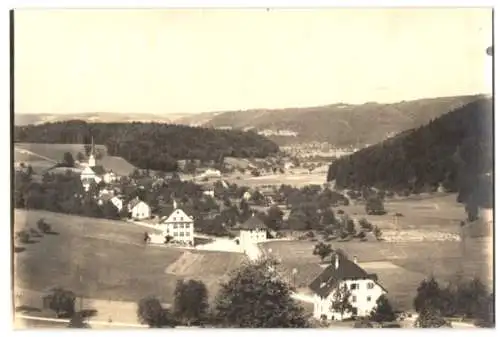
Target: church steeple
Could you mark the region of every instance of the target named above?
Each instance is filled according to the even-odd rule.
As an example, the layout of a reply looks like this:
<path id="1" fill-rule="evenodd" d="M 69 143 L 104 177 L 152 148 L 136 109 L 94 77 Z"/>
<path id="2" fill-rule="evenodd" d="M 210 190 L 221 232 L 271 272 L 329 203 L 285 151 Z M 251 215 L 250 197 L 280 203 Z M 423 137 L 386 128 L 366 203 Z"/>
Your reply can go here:
<path id="1" fill-rule="evenodd" d="M 89 157 L 88 166 L 90 167 L 94 167 L 96 166 L 95 153 L 95 149 L 93 137 L 92 135 L 91 142 L 91 152 Z"/>

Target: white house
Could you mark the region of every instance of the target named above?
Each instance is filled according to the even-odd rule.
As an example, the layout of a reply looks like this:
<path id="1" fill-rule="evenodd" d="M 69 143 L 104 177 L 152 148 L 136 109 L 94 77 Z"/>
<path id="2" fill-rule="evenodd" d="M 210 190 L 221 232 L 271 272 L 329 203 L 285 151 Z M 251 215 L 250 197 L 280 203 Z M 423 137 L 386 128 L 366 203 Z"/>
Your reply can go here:
<path id="1" fill-rule="evenodd" d="M 136 198 L 136 199 L 133 200 L 129 202 L 128 207 L 130 213 L 131 211 L 131 215 L 132 219 L 142 220 L 143 219 L 147 219 L 151 217 L 151 210 L 150 206 L 145 203 L 146 202 L 140 200 Z"/>
<path id="2" fill-rule="evenodd" d="M 220 178 L 222 175 L 220 170 L 208 168 L 202 175 L 203 177 L 212 178 Z"/>
<path id="3" fill-rule="evenodd" d="M 331 263 L 308 287 L 313 291 L 314 307 L 314 311 L 313 316 L 318 319 L 324 318 L 328 319 L 337 320 L 345 319 L 354 316 L 363 317 L 369 315 L 376 306 L 376 302 L 379 297 L 387 292 L 378 282 L 377 275 L 368 273 L 358 265 L 356 260 L 352 261 L 340 253 L 335 253 Z M 332 301 L 337 298 L 336 294 L 345 294 L 349 297 L 351 305 L 354 307 L 354 312 L 345 312 L 343 315 L 339 312 L 332 310 Z M 347 288 L 347 293 L 341 290 Z M 342 291 L 342 293 L 337 292 Z"/>
<path id="4" fill-rule="evenodd" d="M 262 242 L 266 241 L 268 228 L 259 218 L 253 215 L 247 221 L 234 228 L 239 230 L 239 240 L 244 249 L 249 245 L 253 245 Z"/>
<path id="5" fill-rule="evenodd" d="M 112 171 L 107 172 L 103 175 L 103 179 L 106 184 L 109 184 L 113 182 L 117 181 L 118 178 L 116 174 L 111 170 Z"/>
<path id="6" fill-rule="evenodd" d="M 123 200 L 116 196 L 113 196 L 110 200 L 113 204 L 118 210 L 119 211 L 121 211 L 123 207 Z"/>
<path id="7" fill-rule="evenodd" d="M 174 211 L 164 220 L 158 225 L 162 230 L 164 236 L 168 236 L 172 237 L 172 241 L 182 242 L 194 245 L 194 222 L 193 218 L 187 215 L 182 209 L 178 209 L 174 202 Z"/>

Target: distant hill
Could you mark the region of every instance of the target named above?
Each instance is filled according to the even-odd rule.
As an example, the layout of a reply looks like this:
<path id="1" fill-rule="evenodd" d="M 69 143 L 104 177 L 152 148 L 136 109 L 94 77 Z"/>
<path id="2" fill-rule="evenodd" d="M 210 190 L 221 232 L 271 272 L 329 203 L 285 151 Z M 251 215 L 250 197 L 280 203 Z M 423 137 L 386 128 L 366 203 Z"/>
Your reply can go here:
<path id="1" fill-rule="evenodd" d="M 411 193 L 418 193 L 436 190 L 439 185 L 450 191 L 459 191 L 458 202 L 468 201 L 474 197 L 482 205 L 492 205 L 493 145 L 493 112 L 491 99 L 478 97 L 473 101 L 442 116 L 421 127 L 406 131 L 392 138 L 375 145 L 363 149 L 351 155 L 335 160 L 330 166 L 327 178 L 328 182 L 334 180 L 338 188 L 353 188 L 374 187 Z"/>
<path id="2" fill-rule="evenodd" d="M 374 144 L 392 136 L 404 130 L 420 126 L 435 118 L 475 100 L 479 96 L 458 96 L 456 97 L 445 97 L 407 101 L 392 104 L 368 103 L 358 105 L 338 104 L 318 107 L 265 110 L 232 111 L 220 113 L 214 116 L 205 126 L 220 128 L 229 127 L 240 129 L 253 129 L 258 132 L 265 132 L 267 137 L 281 144 L 311 142 L 315 141 L 326 142 L 339 146 L 348 146 L 361 147 L 367 144 Z M 293 136 L 285 136 L 276 134 L 278 130 L 298 133 Z M 269 135 L 270 131 L 274 131 L 276 135 Z"/>
<path id="3" fill-rule="evenodd" d="M 51 114 L 47 113 L 33 114 L 15 114 L 14 119 L 14 125 L 18 126 L 37 125 L 47 123 L 61 122 L 71 120 L 80 120 L 91 123 L 117 123 L 140 122 L 175 123 L 176 120 L 182 118 L 188 118 L 190 114 L 168 114 L 162 115 L 158 114 L 138 113 L 118 113 L 102 112 L 100 113 L 61 114 Z"/>
<path id="4" fill-rule="evenodd" d="M 127 114 L 111 113 L 84 113 L 76 115 L 61 115 L 41 114 L 27 115 L 15 114 L 15 125 L 41 124 L 47 122 L 54 122 L 72 120 L 82 120 L 90 123 L 99 122 L 112 123 L 151 122 L 177 124 L 225 129 L 233 129 L 252 130 L 263 135 L 281 145 L 310 142 L 327 142 L 334 145 L 345 147 L 351 146 L 358 147 L 379 142 L 404 130 L 420 126 L 437 117 L 477 99 L 478 95 L 422 99 L 389 104 L 370 102 L 363 104 L 353 105 L 339 103 L 326 106 L 303 108 L 271 109 L 258 109 L 243 111 L 229 111 L 209 112 L 193 114 L 149 114 L 131 113 Z"/>
<path id="5" fill-rule="evenodd" d="M 215 161 L 221 163 L 224 157 L 249 157 L 262 158 L 279 151 L 278 146 L 268 139 L 252 132 L 217 130 L 179 125 L 154 123 L 87 123 L 83 121 L 68 121 L 26 126 L 16 126 L 14 130 L 14 143 L 70 144 L 89 144 L 93 136 L 95 144 L 102 144 L 106 147 L 108 156 L 121 157 L 138 168 L 165 171 L 173 171 L 177 169 L 177 161 L 183 159 L 196 159 L 204 161 Z"/>

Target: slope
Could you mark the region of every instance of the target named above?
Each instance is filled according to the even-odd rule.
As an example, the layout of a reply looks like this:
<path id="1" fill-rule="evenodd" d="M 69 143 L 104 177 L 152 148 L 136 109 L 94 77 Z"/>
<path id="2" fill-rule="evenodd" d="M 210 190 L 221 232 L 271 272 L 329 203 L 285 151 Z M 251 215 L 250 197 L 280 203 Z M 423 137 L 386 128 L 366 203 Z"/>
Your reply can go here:
<path id="1" fill-rule="evenodd" d="M 365 186 L 418 193 L 435 190 L 441 184 L 446 190 L 459 192 L 459 200 L 464 201 L 473 196 L 481 199 L 480 204 L 491 204 L 492 192 L 493 148 L 493 123 L 492 100 L 487 98 L 478 98 L 464 106 L 454 110 L 424 126 L 410 130 L 378 144 L 365 148 L 349 156 L 334 161 L 330 166 L 327 181 L 335 180 L 337 187 L 359 189 Z"/>
<path id="2" fill-rule="evenodd" d="M 289 130 L 299 133 L 296 137 L 271 136 L 270 139 L 284 139 L 288 142 L 309 142 L 314 141 L 327 142 L 340 146 L 357 146 L 376 143 L 398 132 L 425 124 L 432 119 L 475 100 L 479 96 L 457 96 L 415 100 L 389 104 L 383 104 L 371 102 L 359 105 L 339 104 L 318 107 L 265 110 L 231 111 L 215 115 L 205 126 L 216 127 L 230 127 L 239 129 L 252 128 L 259 130 Z"/>

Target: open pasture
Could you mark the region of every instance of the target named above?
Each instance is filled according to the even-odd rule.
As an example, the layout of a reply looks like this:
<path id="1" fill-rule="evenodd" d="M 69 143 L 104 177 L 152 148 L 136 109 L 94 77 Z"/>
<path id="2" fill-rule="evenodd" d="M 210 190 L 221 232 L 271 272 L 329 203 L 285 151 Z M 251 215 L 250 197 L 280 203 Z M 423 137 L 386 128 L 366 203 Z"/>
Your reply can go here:
<path id="1" fill-rule="evenodd" d="M 136 301 L 148 295 L 158 296 L 164 303 L 171 303 L 173 293 L 177 280 L 184 278 L 200 279 L 206 284 L 210 296 L 214 296 L 218 289 L 219 283 L 229 271 L 237 267 L 245 257 L 241 254 L 192 251 L 192 254 L 201 256 L 177 273 L 167 273 L 166 269 L 177 261 L 183 254 L 184 250 L 167 247 L 146 246 L 142 241 L 145 229 L 125 222 L 78 217 L 39 211 L 29 211 L 15 210 L 15 231 L 25 228 L 36 228 L 36 221 L 42 217 L 51 225 L 55 234 L 47 234 L 40 238 L 33 238 L 32 244 L 16 244 L 17 248 L 25 249 L 15 254 L 15 279 L 17 287 L 42 291 L 54 286 L 62 286 L 86 297 L 105 300 Z"/>
<path id="2" fill-rule="evenodd" d="M 16 162 L 24 162 L 31 165 L 37 173 L 36 169 L 39 165 L 43 170 L 52 167 L 55 163 L 63 161 L 64 153 L 68 152 L 71 153 L 75 161 L 79 152 L 83 154 L 85 153 L 84 144 L 54 144 L 32 143 L 15 143 L 14 158 Z M 102 153 L 102 158 L 98 160 L 98 163 L 107 169 L 113 171 L 119 175 L 128 176 L 135 170 L 135 166 L 134 166 L 124 159 L 120 157 L 112 156 L 108 156 L 106 146 L 102 145 L 95 145 L 96 150 Z"/>
<path id="3" fill-rule="evenodd" d="M 85 154 L 84 144 L 55 144 L 33 143 L 14 143 L 16 149 L 22 150 L 26 150 L 31 152 L 37 155 L 45 157 L 51 159 L 55 161 L 60 161 L 64 158 L 64 153 L 70 152 L 76 160 L 78 152 Z M 107 155 L 107 148 L 103 145 L 95 145 L 96 150 L 101 152 L 103 156 Z"/>
<path id="4" fill-rule="evenodd" d="M 384 206 L 387 212 L 385 215 L 367 215 L 365 209 L 364 203 L 355 203 L 348 206 L 339 206 L 338 209 L 342 209 L 350 216 L 356 219 L 366 218 L 367 220 L 383 229 L 397 230 L 414 229 L 421 229 L 451 233 L 458 233 L 460 229 L 459 225 L 460 221 L 464 220 L 466 215 L 464 210 L 464 206 L 456 202 L 456 194 L 449 194 L 447 195 L 435 196 L 422 199 L 389 199 L 384 202 Z M 400 213 L 402 216 L 395 217 L 395 213 Z"/>
<path id="5" fill-rule="evenodd" d="M 243 175 L 236 173 L 233 174 L 224 178 L 230 182 L 254 188 L 261 186 L 272 185 L 279 186 L 283 184 L 297 187 L 301 187 L 312 184 L 319 185 L 326 183 L 326 174 L 322 173 L 316 173 L 298 173 L 292 174 L 290 173 L 267 175 L 256 177 L 249 175 Z M 236 179 L 239 175 L 240 179 Z"/>

